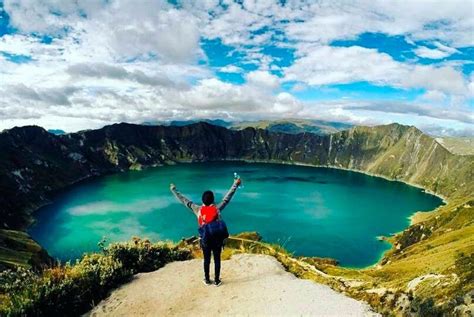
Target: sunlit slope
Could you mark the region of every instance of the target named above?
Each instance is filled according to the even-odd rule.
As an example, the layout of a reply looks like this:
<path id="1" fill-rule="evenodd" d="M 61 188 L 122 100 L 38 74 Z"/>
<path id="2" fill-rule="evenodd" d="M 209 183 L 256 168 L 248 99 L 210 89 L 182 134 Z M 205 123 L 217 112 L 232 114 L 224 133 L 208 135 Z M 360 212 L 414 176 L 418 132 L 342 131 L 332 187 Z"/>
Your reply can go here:
<path id="1" fill-rule="evenodd" d="M 474 155 L 474 137 L 437 137 L 436 140 L 453 154 L 466 155 Z"/>
<path id="2" fill-rule="evenodd" d="M 409 127 L 393 124 L 374 128 L 368 127 L 356 127 L 350 130 L 330 135 L 329 156 L 328 160 L 329 165 L 358 170 L 383 176 L 391 179 L 400 180 L 421 186 L 443 196 L 450 196 L 459 192 L 467 194 L 473 192 L 474 174 L 474 156 L 463 156 L 452 154 L 432 138 L 414 127 Z"/>
<path id="3" fill-rule="evenodd" d="M 0 271 L 4 269 L 18 267 L 16 266 L 34 267 L 38 267 L 42 265 L 51 263 L 51 260 L 45 250 L 33 240 L 31 238 L 27 233 L 19 231 L 0 229 Z"/>

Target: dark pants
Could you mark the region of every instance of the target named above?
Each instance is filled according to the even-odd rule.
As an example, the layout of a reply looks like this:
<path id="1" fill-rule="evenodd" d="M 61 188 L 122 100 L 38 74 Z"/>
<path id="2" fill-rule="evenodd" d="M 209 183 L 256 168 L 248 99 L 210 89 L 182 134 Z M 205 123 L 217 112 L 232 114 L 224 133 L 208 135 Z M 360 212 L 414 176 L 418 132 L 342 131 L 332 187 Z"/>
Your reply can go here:
<path id="1" fill-rule="evenodd" d="M 220 278 L 221 259 L 222 243 L 209 243 L 205 245 L 201 245 L 202 251 L 203 249 L 204 261 L 204 271 L 205 277 L 206 279 L 210 279 L 210 277 L 209 273 L 210 269 L 211 253 L 212 253 L 214 258 L 215 274 L 215 280 L 219 280 Z"/>

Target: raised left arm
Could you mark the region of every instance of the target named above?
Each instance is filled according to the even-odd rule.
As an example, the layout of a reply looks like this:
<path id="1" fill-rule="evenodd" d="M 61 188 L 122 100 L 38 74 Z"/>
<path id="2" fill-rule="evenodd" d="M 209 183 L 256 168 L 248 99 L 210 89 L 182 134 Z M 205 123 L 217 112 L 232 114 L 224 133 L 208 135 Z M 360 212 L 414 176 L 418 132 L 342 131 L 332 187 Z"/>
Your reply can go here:
<path id="1" fill-rule="evenodd" d="M 170 189 L 171 191 L 178 200 L 188 208 L 197 216 L 199 211 L 199 206 L 186 197 L 177 190 L 175 185 L 174 184 L 170 184 Z"/>

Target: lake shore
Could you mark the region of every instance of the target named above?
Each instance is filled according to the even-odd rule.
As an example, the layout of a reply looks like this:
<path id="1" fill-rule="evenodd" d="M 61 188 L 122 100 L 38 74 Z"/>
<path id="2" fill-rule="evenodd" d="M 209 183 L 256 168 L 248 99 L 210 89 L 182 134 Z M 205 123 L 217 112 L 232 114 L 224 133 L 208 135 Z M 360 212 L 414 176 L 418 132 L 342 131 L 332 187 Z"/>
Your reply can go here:
<path id="1" fill-rule="evenodd" d="M 342 266 L 357 269 L 369 267 L 378 263 L 385 252 L 390 249 L 390 245 L 375 241 L 376 237 L 382 233 L 387 235 L 404 229 L 411 210 L 428 210 L 433 207 L 433 203 L 427 203 L 434 198 L 429 198 L 416 189 L 405 187 L 403 182 L 392 185 L 383 178 L 375 177 L 372 181 L 366 174 L 358 172 L 354 174 L 346 173 L 351 171 L 338 169 L 345 172 L 335 173 L 323 167 L 314 170 L 314 174 L 311 169 L 318 166 L 298 164 L 285 164 L 288 168 L 280 168 L 280 162 L 260 162 L 236 160 L 219 161 L 210 162 L 196 162 L 196 167 L 188 162 L 179 165 L 184 166 L 177 168 L 170 166 L 153 169 L 145 167 L 142 172 L 132 171 L 105 176 L 99 183 L 108 182 L 115 190 L 113 194 L 127 192 L 134 186 L 142 190 L 129 192 L 129 198 L 121 202 L 130 208 L 132 202 L 134 211 L 140 213 L 132 217 L 136 223 L 140 222 L 143 229 L 132 231 L 131 235 L 145 236 L 156 240 L 158 234 L 162 235 L 159 239 L 168 239 L 176 241 L 194 231 L 194 227 L 186 221 L 186 230 L 162 228 L 159 223 L 173 221 L 170 219 L 164 218 L 159 221 L 151 216 L 146 216 L 147 212 L 135 210 L 139 206 L 135 204 L 137 200 L 145 202 L 146 208 L 151 208 L 150 199 L 158 200 L 158 205 L 154 204 L 155 211 L 161 211 L 167 214 L 173 214 L 177 206 L 173 206 L 174 210 L 168 209 L 169 203 L 164 206 L 160 205 L 162 201 L 171 199 L 168 189 L 169 180 L 176 180 L 178 184 L 185 184 L 189 182 L 185 179 L 180 180 L 178 171 L 183 170 L 186 176 L 189 172 L 196 173 L 201 178 L 206 175 L 219 182 L 212 182 L 214 187 L 221 189 L 216 193 L 224 195 L 229 179 L 235 170 L 242 170 L 244 177 L 247 164 L 255 178 L 252 183 L 255 187 L 250 191 L 266 193 L 266 198 L 275 201 L 282 197 L 272 195 L 273 182 L 279 185 L 282 181 L 303 180 L 307 183 L 296 183 L 287 188 L 289 200 L 299 196 L 307 190 L 311 203 L 306 199 L 300 202 L 297 198 L 294 203 L 313 214 L 310 221 L 304 227 L 305 232 L 312 232 L 314 226 L 322 226 L 326 228 L 336 228 L 330 231 L 340 238 L 333 238 L 330 233 L 320 233 L 313 236 L 313 241 L 334 241 L 328 244 L 334 243 L 343 245 L 353 251 L 349 252 L 340 252 L 335 249 L 324 244 L 317 246 L 304 239 L 304 234 L 292 229 L 296 220 L 291 217 L 287 219 L 289 225 L 287 233 L 273 234 L 273 224 L 247 227 L 237 219 L 230 219 L 234 225 L 235 233 L 246 231 L 259 231 L 267 241 L 276 242 L 291 236 L 292 242 L 287 246 L 288 250 L 296 252 L 295 254 L 302 256 L 328 257 L 338 259 Z M 122 226 L 118 227 L 117 219 L 119 204 L 99 196 L 95 197 L 93 192 L 102 192 L 101 188 L 92 188 L 95 184 L 84 181 L 82 185 L 72 190 L 80 197 L 89 197 L 84 200 L 80 199 L 75 202 L 71 200 L 72 204 L 68 204 L 68 208 L 81 209 L 83 213 L 87 205 L 88 222 L 80 225 L 94 225 L 94 221 L 100 221 L 101 227 L 105 226 L 104 219 L 94 218 L 94 208 L 110 208 L 110 222 L 106 227 L 111 236 L 107 235 L 112 242 L 122 241 L 130 238 L 130 235 L 125 236 L 120 232 L 131 232 Z M 72 236 L 80 236 L 83 244 L 94 245 L 103 237 L 103 233 L 98 236 L 96 230 L 86 237 L 75 229 L 76 225 L 71 222 L 77 220 L 66 220 L 63 225 L 72 228 L 67 236 L 58 236 L 58 240 L 51 242 L 50 235 L 59 230 L 55 228 L 53 224 L 48 224 L 51 211 L 46 210 L 36 216 L 40 223 L 38 228 L 29 232 L 55 256 L 67 261 L 71 255 L 67 253 L 63 256 L 60 249 L 66 246 L 72 250 L 82 250 L 80 245 L 72 241 Z M 347 239 L 348 235 L 341 232 L 333 217 L 326 218 L 324 214 L 333 208 L 340 210 L 333 215 L 340 215 L 342 222 L 355 216 L 366 217 L 377 212 L 388 212 L 387 216 L 392 219 L 389 226 L 387 222 L 373 218 L 372 222 L 378 224 L 368 231 L 362 221 L 355 232 L 366 232 L 365 236 L 360 235 L 353 236 L 360 241 L 355 245 Z M 245 210 L 251 208 L 250 203 L 263 212 L 258 217 L 269 217 L 277 211 L 268 213 L 268 210 L 279 210 L 277 205 L 268 209 L 268 202 L 262 201 L 251 202 L 247 199 L 239 203 L 247 203 L 239 207 Z M 335 199 L 333 195 L 344 195 L 351 201 L 355 201 L 363 196 L 367 204 L 347 205 L 343 206 L 338 203 L 329 203 Z M 412 200 L 409 196 L 385 211 L 380 209 L 384 207 L 384 201 L 391 201 L 396 202 L 399 197 L 403 197 L 406 192 L 412 193 L 421 199 Z M 333 183 L 331 187 L 315 187 L 313 191 L 308 182 L 320 182 L 319 181 Z M 73 219 L 64 211 L 60 211 L 58 219 Z M 194 187 L 187 188 L 179 186 L 183 193 L 189 193 Z M 135 180 L 148 179 L 144 184 L 140 182 L 125 184 Z M 242 192 L 245 197 L 255 199 L 247 195 L 254 194 L 246 190 Z M 373 193 L 374 189 L 378 193 L 373 200 L 367 193 Z M 253 218 L 253 214 L 244 212 L 242 216 Z M 355 188 L 350 185 L 354 179 L 357 185 Z M 59 206 L 65 201 L 59 196 Z M 99 214 L 104 215 L 107 211 L 100 209 Z M 46 238 L 44 234 L 44 228 L 48 228 Z M 351 253 L 359 254 L 359 257 L 350 256 Z M 155 223 L 153 230 L 148 224 Z M 89 246 L 84 251 L 93 251 Z M 103 201 L 99 207 L 96 201 Z M 87 195 L 79 194 L 85 190 Z M 342 216 L 344 213 L 349 213 L 347 217 Z M 330 170 L 338 171 L 337 167 Z M 156 184 L 160 185 L 157 192 Z M 417 205 L 418 200 L 423 205 Z M 308 168 L 298 169 L 299 166 Z M 261 170 L 262 174 L 256 172 Z M 270 176 L 271 180 L 265 178 Z M 402 211 L 400 214 L 397 208 Z M 427 199 L 425 203 L 421 202 Z"/>

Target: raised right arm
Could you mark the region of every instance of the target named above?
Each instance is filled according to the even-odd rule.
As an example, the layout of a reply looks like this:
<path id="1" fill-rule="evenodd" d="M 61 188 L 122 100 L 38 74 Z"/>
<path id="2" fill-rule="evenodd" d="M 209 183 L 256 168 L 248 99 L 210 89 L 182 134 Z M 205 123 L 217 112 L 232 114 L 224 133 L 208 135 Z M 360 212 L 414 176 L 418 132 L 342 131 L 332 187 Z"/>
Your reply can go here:
<path id="1" fill-rule="evenodd" d="M 222 200 L 217 206 L 217 208 L 221 211 L 225 208 L 232 198 L 234 196 L 235 192 L 241 183 L 241 181 L 240 179 L 236 179 L 233 183 L 231 187 L 226 194 Z"/>
<path id="2" fill-rule="evenodd" d="M 182 194 L 177 190 L 175 185 L 171 183 L 170 188 L 170 189 L 174 196 L 183 204 L 188 208 L 197 216 L 199 211 L 199 209 L 200 207 Z"/>

